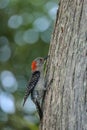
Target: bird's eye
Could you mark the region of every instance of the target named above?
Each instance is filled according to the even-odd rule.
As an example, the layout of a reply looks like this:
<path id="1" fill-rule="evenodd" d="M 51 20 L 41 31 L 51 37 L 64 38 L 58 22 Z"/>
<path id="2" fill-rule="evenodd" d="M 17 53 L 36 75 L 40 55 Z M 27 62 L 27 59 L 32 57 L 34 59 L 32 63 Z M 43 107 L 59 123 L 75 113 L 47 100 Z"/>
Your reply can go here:
<path id="1" fill-rule="evenodd" d="M 42 60 L 44 59 L 40 59 L 40 62 L 44 61 Z"/>

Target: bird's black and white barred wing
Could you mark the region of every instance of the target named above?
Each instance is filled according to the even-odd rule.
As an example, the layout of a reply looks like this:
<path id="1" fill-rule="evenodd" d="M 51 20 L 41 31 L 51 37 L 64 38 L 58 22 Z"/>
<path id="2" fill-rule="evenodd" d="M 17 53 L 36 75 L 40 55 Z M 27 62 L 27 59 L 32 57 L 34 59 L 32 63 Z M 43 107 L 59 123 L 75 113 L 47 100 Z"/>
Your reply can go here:
<path id="1" fill-rule="evenodd" d="M 27 86 L 24 98 L 23 107 L 29 95 L 36 85 L 40 77 L 40 72 L 38 71 L 34 71 L 36 72 L 33 72 L 30 80 Z"/>

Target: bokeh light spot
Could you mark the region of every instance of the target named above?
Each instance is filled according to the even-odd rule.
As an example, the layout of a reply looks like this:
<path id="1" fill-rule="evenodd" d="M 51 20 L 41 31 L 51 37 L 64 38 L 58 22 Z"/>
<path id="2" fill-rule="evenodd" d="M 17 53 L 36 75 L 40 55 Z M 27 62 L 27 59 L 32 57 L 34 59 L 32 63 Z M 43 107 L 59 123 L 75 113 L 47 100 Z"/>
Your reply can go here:
<path id="1" fill-rule="evenodd" d="M 8 59 L 9 61 L 9 59 L 11 56 L 11 49 L 10 48 L 8 39 L 6 37 L 2 36 L 1 38 L 0 36 L 0 61 L 2 62 L 6 62 Z"/>
<path id="2" fill-rule="evenodd" d="M 4 71 L 2 72 L 1 73 L 1 82 L 5 90 L 12 92 L 15 92 L 17 89 L 17 82 L 15 77 L 12 72 L 8 71 Z"/>
<path id="3" fill-rule="evenodd" d="M 47 2 L 45 6 L 45 10 L 49 10 L 55 7 L 58 7 L 58 4 L 54 2 L 50 1 L 51 2 Z"/>
<path id="4" fill-rule="evenodd" d="M 40 17 L 36 19 L 34 23 L 34 27 L 39 31 L 42 32 L 48 29 L 50 25 L 50 20 L 49 20 L 44 16 L 42 17 Z"/>
<path id="5" fill-rule="evenodd" d="M 3 111 L 10 114 L 13 114 L 15 111 L 14 99 L 12 95 L 11 94 L 7 94 L 3 92 L 1 92 L 0 95 L 0 106 Z"/>
<path id="6" fill-rule="evenodd" d="M 30 29 L 24 32 L 24 36 L 23 37 L 25 42 L 28 43 L 32 43 L 30 44 L 37 42 L 39 38 L 39 34 L 36 30 L 32 29 Z"/>
<path id="7" fill-rule="evenodd" d="M 10 17 L 8 21 L 8 26 L 11 28 L 15 29 L 21 26 L 23 22 L 23 20 L 22 16 L 18 15 L 14 15 Z"/>
<path id="8" fill-rule="evenodd" d="M 9 43 L 8 39 L 4 36 L 1 36 L 0 39 L 0 47 L 4 47 L 2 46 L 5 45 L 9 44 Z"/>
<path id="9" fill-rule="evenodd" d="M 9 0 L 0 0 L 0 9 L 3 9 L 7 7 L 9 3 Z"/>
<path id="10" fill-rule="evenodd" d="M 11 50 L 9 46 L 4 46 L 2 49 L 1 53 L 0 51 L 0 60 L 1 62 L 5 62 L 10 58 L 11 54 Z"/>
<path id="11" fill-rule="evenodd" d="M 54 20 L 56 17 L 57 10 L 58 8 L 58 4 L 54 2 L 49 2 L 45 5 L 44 9 L 47 10 L 48 13 L 51 19 Z"/>
<path id="12" fill-rule="evenodd" d="M 42 32 L 40 36 L 42 40 L 46 43 L 49 43 L 51 38 L 52 28 L 53 27 L 49 27 L 46 31 Z"/>
<path id="13" fill-rule="evenodd" d="M 56 19 L 56 15 L 58 7 L 53 7 L 53 8 L 48 11 L 50 12 L 48 12 L 50 16 L 53 20 Z"/>

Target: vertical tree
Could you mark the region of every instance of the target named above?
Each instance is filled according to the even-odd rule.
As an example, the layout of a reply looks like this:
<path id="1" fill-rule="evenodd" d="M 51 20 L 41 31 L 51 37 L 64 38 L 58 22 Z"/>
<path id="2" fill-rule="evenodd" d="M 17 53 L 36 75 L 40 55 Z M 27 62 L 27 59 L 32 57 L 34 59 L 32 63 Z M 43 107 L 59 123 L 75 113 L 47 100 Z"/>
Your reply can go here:
<path id="1" fill-rule="evenodd" d="M 87 0 L 60 0 L 60 4 L 58 12 L 57 11 L 57 16 L 54 30 L 53 34 L 49 51 L 50 57 L 50 58 L 47 65 L 47 87 L 48 87 L 45 98 L 44 102 L 43 119 L 40 125 L 40 129 L 43 130 L 87 130 Z"/>

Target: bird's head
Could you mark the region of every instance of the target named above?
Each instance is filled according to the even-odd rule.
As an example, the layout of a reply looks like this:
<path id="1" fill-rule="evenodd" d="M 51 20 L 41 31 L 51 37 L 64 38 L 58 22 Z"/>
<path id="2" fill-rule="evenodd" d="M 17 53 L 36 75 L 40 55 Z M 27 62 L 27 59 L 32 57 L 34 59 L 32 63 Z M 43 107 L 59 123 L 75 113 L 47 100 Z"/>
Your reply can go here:
<path id="1" fill-rule="evenodd" d="M 44 62 L 47 60 L 48 56 L 44 58 L 40 57 L 39 57 L 35 59 L 34 59 L 31 65 L 32 72 L 37 71 L 41 71 L 42 70 L 44 66 Z"/>

